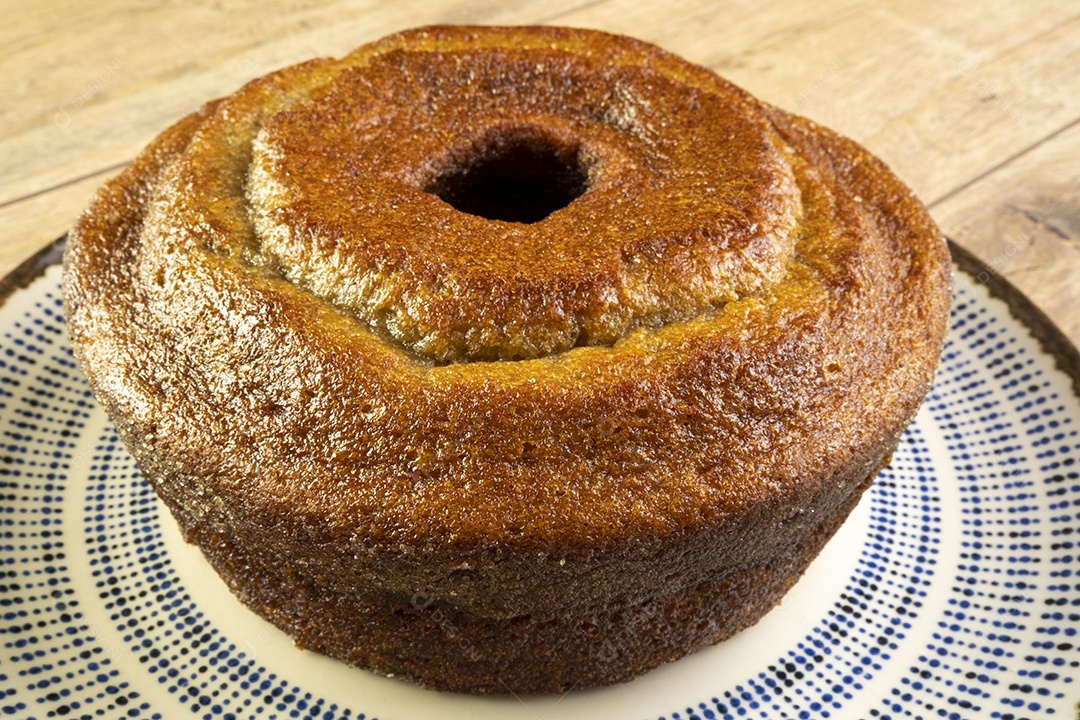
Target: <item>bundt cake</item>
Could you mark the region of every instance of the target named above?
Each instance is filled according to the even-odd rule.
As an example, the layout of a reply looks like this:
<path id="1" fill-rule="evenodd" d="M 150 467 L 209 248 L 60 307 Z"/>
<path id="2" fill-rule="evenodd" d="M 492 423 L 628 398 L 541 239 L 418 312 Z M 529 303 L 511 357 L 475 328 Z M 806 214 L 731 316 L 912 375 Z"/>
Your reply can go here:
<path id="1" fill-rule="evenodd" d="M 951 270 L 946 245 L 924 208 L 884 164 L 852 141 L 752 97 L 709 71 L 640 41 L 595 31 L 548 27 L 429 27 L 389 36 L 340 59 L 319 59 L 274 72 L 195 112 L 164 132 L 119 177 L 104 186 L 69 234 L 63 277 L 67 318 L 76 358 L 138 465 L 179 524 L 241 600 L 309 649 L 427 686 L 469 692 L 545 692 L 620 682 L 725 638 L 759 620 L 797 579 L 882 468 L 930 387 L 947 323 Z"/>

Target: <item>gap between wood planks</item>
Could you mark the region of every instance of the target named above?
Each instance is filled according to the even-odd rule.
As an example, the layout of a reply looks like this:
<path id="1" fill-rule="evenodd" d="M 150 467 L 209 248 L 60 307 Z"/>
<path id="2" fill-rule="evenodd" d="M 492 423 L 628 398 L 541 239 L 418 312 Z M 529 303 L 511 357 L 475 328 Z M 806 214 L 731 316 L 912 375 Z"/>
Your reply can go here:
<path id="1" fill-rule="evenodd" d="M 109 173 L 123 168 L 130 164 L 131 160 L 126 160 L 107 167 L 92 171 L 45 188 L 40 189 L 6 200 L 0 202 L 0 209 L 4 209 L 17 204 L 75 184 L 96 176 Z"/>
<path id="2" fill-rule="evenodd" d="M 958 186 L 946 192 L 933 200 L 926 201 L 927 208 L 932 209 L 962 192 L 987 177 L 1013 162 L 1034 151 L 1045 143 L 1070 130 L 1080 124 L 1080 118 L 1076 118 L 1042 138 L 965 181 Z"/>

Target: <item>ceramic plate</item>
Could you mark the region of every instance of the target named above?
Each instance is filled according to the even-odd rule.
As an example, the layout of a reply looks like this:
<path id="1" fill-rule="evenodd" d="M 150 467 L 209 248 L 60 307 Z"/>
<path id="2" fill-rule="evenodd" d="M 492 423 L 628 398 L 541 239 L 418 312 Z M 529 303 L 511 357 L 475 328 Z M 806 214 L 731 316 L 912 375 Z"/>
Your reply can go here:
<path id="1" fill-rule="evenodd" d="M 94 401 L 68 347 L 62 314 L 57 247 L 7 280 L 0 324 L 0 714 L 29 718 L 295 718 L 300 719 L 539 718 L 762 718 L 995 718 L 1080 718 L 1080 406 L 1076 352 L 1014 292 L 1006 304 L 962 269 L 957 276 L 951 331 L 935 386 L 893 459 L 853 515 L 781 605 L 755 626 L 731 640 L 618 687 L 550 696 L 477 698 L 426 691 L 295 649 L 286 637 L 239 605 L 193 548 L 186 546 Z"/>

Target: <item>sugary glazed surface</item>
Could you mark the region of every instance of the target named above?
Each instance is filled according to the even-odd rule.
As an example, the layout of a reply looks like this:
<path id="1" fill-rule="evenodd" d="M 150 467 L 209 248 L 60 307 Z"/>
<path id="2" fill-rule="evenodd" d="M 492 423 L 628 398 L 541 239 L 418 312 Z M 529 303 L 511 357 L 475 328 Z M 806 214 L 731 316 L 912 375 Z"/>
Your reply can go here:
<path id="1" fill-rule="evenodd" d="M 442 28 L 412 30 L 362 47 L 342 60 L 316 60 L 271 74 L 201 109 L 165 132 L 117 179 L 104 187 L 70 234 L 64 272 L 68 320 L 76 355 L 98 397 L 163 499 L 248 603 L 273 616 L 272 598 L 245 596 L 241 557 L 265 559 L 283 589 L 397 614 L 418 591 L 482 622 L 586 618 L 770 564 L 830 528 L 881 466 L 929 388 L 948 320 L 949 258 L 941 237 L 921 205 L 881 162 L 847 139 L 754 99 L 713 74 L 644 43 L 597 32 L 554 28 Z M 501 162 L 495 192 L 519 175 L 549 175 L 566 205 L 521 223 L 466 212 L 468 186 Z M 489 685 L 410 672 L 419 681 L 485 691 Z M 394 673 L 393 661 L 328 650 L 351 661 Z M 626 677 L 593 670 L 625 659 L 614 653 L 594 662 L 590 683 Z M 306 643 L 327 648 L 333 641 L 281 619 Z M 785 588 L 801 566 L 789 566 L 771 581 Z M 678 655 L 667 652 L 633 665 L 642 669 Z M 746 612 L 751 623 L 774 599 Z M 692 646 L 722 636 L 702 632 Z M 703 618 L 723 610 L 701 604 Z"/>

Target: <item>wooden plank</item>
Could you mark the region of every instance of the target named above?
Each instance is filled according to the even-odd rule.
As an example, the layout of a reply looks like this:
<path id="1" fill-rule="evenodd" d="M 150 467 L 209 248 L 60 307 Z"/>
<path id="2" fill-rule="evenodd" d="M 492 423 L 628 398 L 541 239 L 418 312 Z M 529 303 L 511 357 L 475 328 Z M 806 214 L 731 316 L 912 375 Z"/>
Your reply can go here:
<path id="1" fill-rule="evenodd" d="M 113 170 L 96 174 L 0 208 L 0 243 L 4 247 L 0 257 L 0 277 L 5 276 L 21 262 L 66 232 L 89 202 L 98 186 L 119 170 Z"/>
<path id="2" fill-rule="evenodd" d="M 960 59 L 955 69 L 958 75 L 911 110 L 891 120 L 865 139 L 866 144 L 888 161 L 930 203 L 978 177 L 1010 157 L 1033 146 L 1080 118 L 1080 44 L 1075 40 L 1080 32 L 1080 18 L 1076 18 L 984 64 L 972 58 Z"/>
<path id="3" fill-rule="evenodd" d="M 932 205 L 931 211 L 945 233 L 980 257 L 985 262 L 982 273 L 1003 275 L 1052 318 L 1075 345 L 1080 346 L 1080 244 L 1080 122 L 944 200 Z"/>

